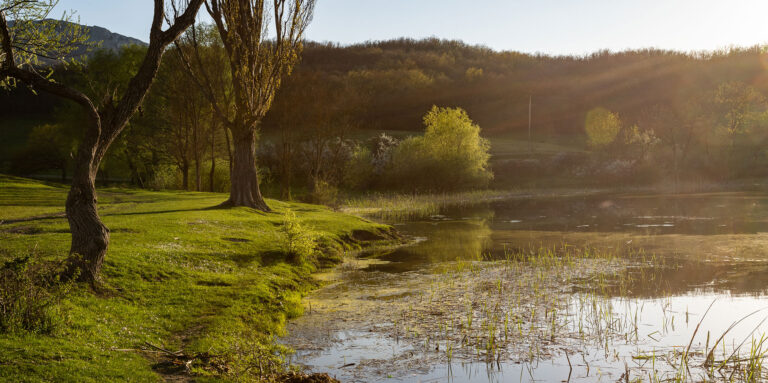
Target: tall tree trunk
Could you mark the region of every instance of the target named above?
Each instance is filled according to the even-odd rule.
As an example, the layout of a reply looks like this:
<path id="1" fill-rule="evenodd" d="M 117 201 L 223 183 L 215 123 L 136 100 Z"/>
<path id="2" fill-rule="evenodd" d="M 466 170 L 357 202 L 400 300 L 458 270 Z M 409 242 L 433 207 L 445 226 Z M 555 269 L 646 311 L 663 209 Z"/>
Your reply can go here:
<path id="1" fill-rule="evenodd" d="M 229 129 L 225 126 L 223 127 L 226 141 L 227 152 L 228 156 L 229 167 L 230 173 L 233 171 L 233 164 L 234 162 L 232 148 L 230 140 L 230 134 Z"/>
<path id="2" fill-rule="evenodd" d="M 211 126 L 211 164 L 209 180 L 209 188 L 211 192 L 214 192 L 214 186 L 215 168 L 216 164 L 215 149 L 215 141 L 216 125 L 212 117 Z"/>
<path id="3" fill-rule="evenodd" d="M 80 272 L 79 279 L 85 281 L 96 282 L 100 280 L 100 271 L 108 246 L 110 237 L 109 231 L 100 219 L 98 212 L 95 180 L 99 162 L 94 155 L 95 141 L 91 144 L 84 142 L 79 150 L 70 190 L 66 202 L 65 209 L 71 232 L 70 265 L 70 273 Z"/>
<path id="4" fill-rule="evenodd" d="M 230 199 L 223 205 L 232 206 L 244 206 L 254 208 L 266 212 L 271 211 L 264 200 L 259 187 L 257 170 L 255 164 L 255 135 L 253 129 L 233 129 L 234 153 L 233 168 L 231 174 Z"/>
<path id="5" fill-rule="evenodd" d="M 183 162 L 181 169 L 182 173 L 182 189 L 186 191 L 188 191 L 189 179 L 189 165 L 187 160 L 185 159 Z"/>
<path id="6" fill-rule="evenodd" d="M 284 140 L 283 145 L 282 156 L 282 160 L 281 195 L 282 200 L 292 200 L 291 191 L 292 165 L 292 149 L 291 144 Z"/>
<path id="7" fill-rule="evenodd" d="M 202 182 L 201 175 L 201 168 L 200 159 L 198 153 L 196 153 L 195 156 L 195 180 L 196 184 L 195 191 L 202 191 L 202 185 L 201 187 Z"/>
<path id="8" fill-rule="evenodd" d="M 202 177 L 201 179 L 201 156 L 200 154 L 201 150 L 200 145 L 199 128 L 199 124 L 196 115 L 191 123 L 193 132 L 192 140 L 195 174 L 195 191 L 201 192 Z"/>

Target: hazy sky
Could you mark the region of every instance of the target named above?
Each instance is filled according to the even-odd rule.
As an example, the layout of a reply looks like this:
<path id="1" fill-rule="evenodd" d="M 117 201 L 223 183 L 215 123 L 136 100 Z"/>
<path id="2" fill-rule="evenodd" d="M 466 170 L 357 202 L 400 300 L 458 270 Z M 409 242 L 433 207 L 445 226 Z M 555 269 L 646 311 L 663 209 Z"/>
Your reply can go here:
<path id="1" fill-rule="evenodd" d="M 583 54 L 602 49 L 619 50 L 651 47 L 682 50 L 710 50 L 734 45 L 745 46 L 768 42 L 768 0 L 463 0 L 318 0 L 315 17 L 307 35 L 310 40 L 339 42 L 344 44 L 406 36 L 416 38 L 435 36 L 440 38 L 459 39 L 472 44 L 482 44 L 497 50 L 510 50 L 556 54 Z M 147 41 L 153 0 L 61 0 L 57 10 L 72 9 L 77 11 L 83 24 L 103 26 L 115 32 Z"/>

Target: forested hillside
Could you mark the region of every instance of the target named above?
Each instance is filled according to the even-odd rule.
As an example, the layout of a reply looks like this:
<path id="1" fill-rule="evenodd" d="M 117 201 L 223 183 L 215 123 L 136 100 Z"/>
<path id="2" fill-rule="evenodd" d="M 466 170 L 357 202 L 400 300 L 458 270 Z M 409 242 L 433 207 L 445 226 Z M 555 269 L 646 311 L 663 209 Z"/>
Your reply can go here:
<path id="1" fill-rule="evenodd" d="M 637 184 L 673 177 L 700 181 L 762 176 L 767 162 L 763 148 L 768 107 L 762 94 L 768 91 L 768 57 L 759 47 L 737 48 L 716 52 L 688 53 L 654 50 L 599 52 L 583 57 L 534 55 L 493 50 L 456 41 L 402 39 L 345 46 L 315 43 L 305 43 L 301 62 L 281 86 L 272 108 L 261 123 L 258 159 L 268 191 L 280 182 L 284 195 L 289 184 L 314 186 L 317 182 L 362 189 L 383 188 L 396 182 L 347 182 L 356 158 L 372 158 L 379 175 L 383 175 L 376 146 L 383 142 L 371 140 L 383 131 L 399 140 L 423 130 L 422 117 L 434 106 L 463 108 L 491 142 L 491 162 L 497 184 L 515 184 L 539 177 L 616 181 Z M 228 184 L 226 160 L 232 157 L 229 133 L 216 124 L 197 83 L 185 73 L 173 52 L 152 91 L 130 128 L 102 168 L 101 177 L 140 185 L 201 190 L 225 190 Z M 56 142 L 50 126 L 45 144 L 31 143 L 32 148 L 58 147 L 30 162 L 30 153 L 21 153 L 34 128 L 53 123 L 61 129 L 78 130 L 77 122 L 66 103 L 22 88 L 0 94 L 0 114 L 14 117 L 0 119 L 2 149 L 1 168 L 25 176 L 49 168 L 66 177 L 67 155 L 76 142 Z M 84 70 L 59 73 L 59 77 L 88 89 L 88 84 L 118 83 L 127 78 L 143 47 L 96 54 Z M 604 111 L 617 122 L 606 143 L 591 146 L 585 124 L 590 111 Z M 206 58 L 223 85 L 228 75 L 215 39 L 207 42 Z M 528 141 L 529 102 L 531 109 L 531 145 Z M 224 96 L 229 91 L 223 88 L 215 90 Z M 354 148 L 367 147 L 368 153 Z"/>
<path id="2" fill-rule="evenodd" d="M 527 132 L 529 95 L 533 100 L 533 120 L 536 131 L 545 134 L 583 133 L 585 113 L 599 105 L 619 113 L 625 121 L 635 122 L 648 109 L 656 105 L 678 105 L 713 94 L 719 84 L 730 81 L 738 81 L 768 92 L 767 56 L 757 47 L 709 53 L 687 54 L 672 51 L 646 50 L 618 52 L 599 52 L 584 57 L 532 55 L 515 52 L 497 52 L 487 48 L 467 45 L 457 41 L 400 39 L 345 47 L 329 44 L 308 44 L 297 72 L 318 77 L 330 82 L 344 76 L 365 101 L 365 108 L 358 113 L 361 129 L 418 130 L 422 114 L 432 105 L 463 106 L 486 133 Z M 289 82 L 303 82 L 303 76 L 290 77 Z"/>

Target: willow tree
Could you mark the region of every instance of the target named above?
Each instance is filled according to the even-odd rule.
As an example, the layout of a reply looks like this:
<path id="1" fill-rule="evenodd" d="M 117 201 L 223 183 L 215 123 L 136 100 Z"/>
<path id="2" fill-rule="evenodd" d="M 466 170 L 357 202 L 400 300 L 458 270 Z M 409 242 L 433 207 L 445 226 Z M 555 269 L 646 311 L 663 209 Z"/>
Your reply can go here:
<path id="1" fill-rule="evenodd" d="M 112 142 L 118 137 L 145 97 L 157 73 L 163 55 L 168 45 L 175 41 L 193 22 L 204 0 L 184 0 L 182 4 L 171 3 L 172 15 L 167 14 L 167 3 L 163 0 L 154 0 L 154 13 L 147 52 L 137 72 L 119 94 L 116 87 L 108 96 L 96 103 L 83 92 L 52 80 L 49 76 L 38 72 L 38 57 L 48 60 L 63 61 L 83 40 L 83 34 L 66 28 L 62 31 L 53 21 L 45 20 L 57 2 L 56 0 L 0 0 L 0 82 L 9 87 L 19 82 L 35 90 L 46 92 L 72 101 L 80 106 L 87 116 L 75 160 L 75 167 L 65 209 L 71 232 L 70 263 L 72 271 L 78 271 L 81 279 L 94 282 L 100 279 L 100 272 L 109 243 L 109 231 L 100 219 L 98 212 L 95 180 L 100 164 Z"/>
<path id="2" fill-rule="evenodd" d="M 255 152 L 258 125 L 272 105 L 275 94 L 285 76 L 289 75 L 297 62 L 303 46 L 302 41 L 304 33 L 312 18 L 315 0 L 206 0 L 206 7 L 214 22 L 229 61 L 231 87 L 233 95 L 232 109 L 223 104 L 210 89 L 210 76 L 203 70 L 198 70 L 195 76 L 206 91 L 216 111 L 232 132 L 234 150 L 231 180 L 230 196 L 225 206 L 246 206 L 265 211 L 270 211 L 260 192 Z"/>

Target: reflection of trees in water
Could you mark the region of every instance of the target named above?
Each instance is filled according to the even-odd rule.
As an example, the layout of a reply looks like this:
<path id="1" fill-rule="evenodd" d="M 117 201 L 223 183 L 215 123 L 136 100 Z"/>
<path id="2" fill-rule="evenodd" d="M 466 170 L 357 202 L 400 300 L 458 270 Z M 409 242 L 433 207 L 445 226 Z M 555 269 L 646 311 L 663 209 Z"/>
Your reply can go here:
<path id="1" fill-rule="evenodd" d="M 424 241 L 408 247 L 398 249 L 389 254 L 382 256 L 381 259 L 392 262 L 391 264 L 370 266 L 370 270 L 393 272 L 403 272 L 417 269 L 425 265 L 460 260 L 480 260 L 491 244 L 491 236 L 492 232 L 485 219 L 467 219 L 458 221 L 446 221 L 422 222 L 408 225 L 407 233 L 421 237 L 427 237 Z"/>
<path id="2" fill-rule="evenodd" d="M 532 230 L 624 232 L 639 232 L 651 235 L 660 234 L 694 234 L 755 233 L 768 230 L 768 224 L 764 217 L 768 216 L 768 203 L 765 196 L 747 193 L 720 193 L 716 194 L 682 195 L 607 195 L 567 198 L 541 198 L 508 200 L 494 203 L 492 207 L 496 212 L 494 228 Z M 521 220 L 513 226 L 509 226 L 508 220 Z"/>
<path id="3" fill-rule="evenodd" d="M 655 298 L 687 294 L 700 294 L 721 293 L 759 295 L 765 294 L 768 290 L 768 263 L 742 262 L 736 263 L 691 261 L 672 258 L 667 258 L 662 265 L 626 269 L 616 274 L 607 276 L 608 285 L 602 286 L 598 292 L 611 296 L 619 296 L 641 298 Z M 577 290 L 597 290 L 587 285 L 580 286 Z"/>

